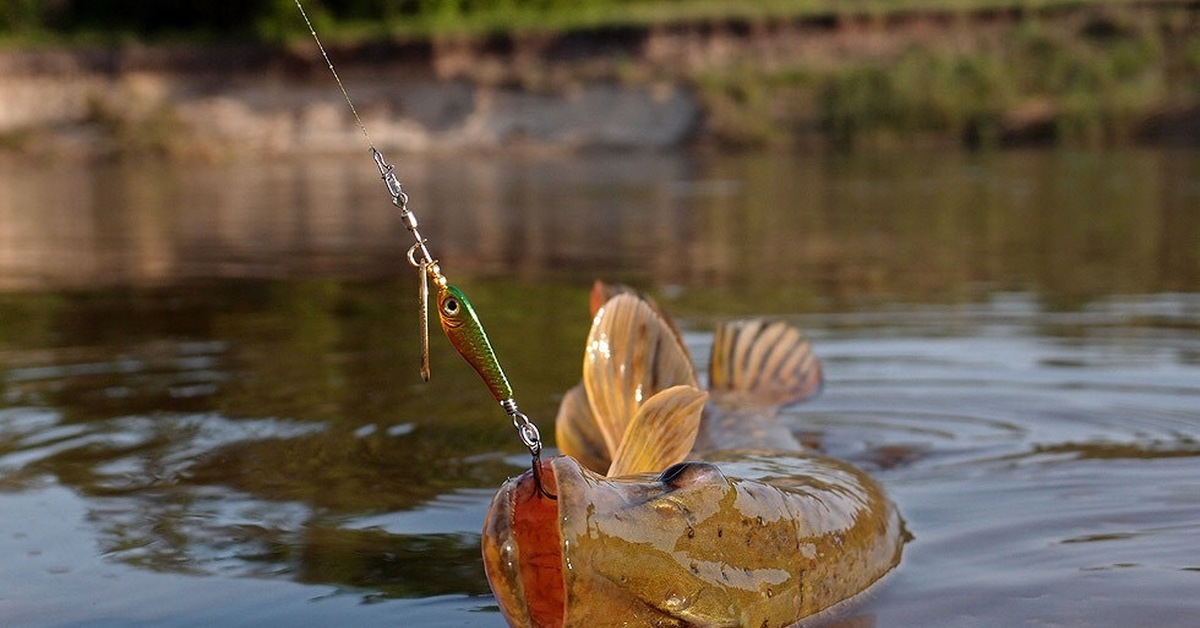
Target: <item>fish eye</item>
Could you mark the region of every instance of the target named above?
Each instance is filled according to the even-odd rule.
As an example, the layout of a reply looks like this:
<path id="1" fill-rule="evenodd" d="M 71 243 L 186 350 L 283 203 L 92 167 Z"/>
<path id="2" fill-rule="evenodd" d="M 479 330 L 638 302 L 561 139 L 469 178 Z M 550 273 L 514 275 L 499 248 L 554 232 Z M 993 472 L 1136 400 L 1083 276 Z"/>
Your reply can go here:
<path id="1" fill-rule="evenodd" d="M 660 474 L 658 481 L 668 485 L 675 489 L 690 485 L 701 483 L 724 476 L 714 464 L 704 462 L 686 461 L 678 463 L 667 468 Z"/>
<path id="2" fill-rule="evenodd" d="M 448 297 L 443 303 L 442 307 L 444 314 L 452 316 L 458 313 L 460 307 L 457 299 L 453 297 Z"/>

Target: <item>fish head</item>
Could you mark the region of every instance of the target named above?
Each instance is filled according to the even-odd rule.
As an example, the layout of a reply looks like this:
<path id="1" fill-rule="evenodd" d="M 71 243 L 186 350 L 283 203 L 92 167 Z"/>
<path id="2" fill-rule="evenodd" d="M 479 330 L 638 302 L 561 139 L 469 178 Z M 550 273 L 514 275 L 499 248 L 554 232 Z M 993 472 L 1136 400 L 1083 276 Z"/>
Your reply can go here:
<path id="1" fill-rule="evenodd" d="M 541 461 L 540 478 L 557 501 L 539 495 L 532 471 L 506 482 L 492 502 L 484 527 L 483 554 L 488 579 L 507 620 L 513 626 L 588 626 L 609 624 L 617 616 L 628 625 L 736 625 L 742 618 L 730 615 L 731 609 L 761 606 L 773 585 L 783 586 L 790 577 L 769 563 L 794 554 L 781 548 L 778 552 L 757 537 L 766 527 L 763 520 L 740 512 L 741 490 L 712 463 L 683 461 L 660 473 L 608 478 L 587 469 L 568 456 Z M 785 548 L 796 539 L 779 538 Z"/>

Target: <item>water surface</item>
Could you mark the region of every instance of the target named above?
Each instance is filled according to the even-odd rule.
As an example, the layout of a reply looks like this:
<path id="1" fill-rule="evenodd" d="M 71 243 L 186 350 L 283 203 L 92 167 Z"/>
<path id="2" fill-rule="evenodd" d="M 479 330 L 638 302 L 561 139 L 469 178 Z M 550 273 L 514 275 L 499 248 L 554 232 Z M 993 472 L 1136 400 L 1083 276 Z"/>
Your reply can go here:
<path id="1" fill-rule="evenodd" d="M 844 622 L 853 626 L 1192 625 L 1200 605 L 1200 282 L 1200 152 L 1127 151 L 1110 153 L 1032 152 L 859 156 L 608 154 L 545 158 L 455 157 L 398 159 L 402 178 L 442 267 L 475 301 L 524 409 L 548 435 L 560 393 L 578 381 L 591 278 L 625 280 L 653 293 L 678 317 L 694 354 L 702 357 L 717 319 L 758 314 L 784 317 L 810 331 L 829 378 L 822 397 L 786 413 L 803 442 L 871 469 L 898 503 L 914 537 L 897 572 Z M 509 424 L 474 374 L 435 336 L 433 382 L 418 379 L 414 274 L 402 259 L 409 240 L 366 156 L 269 163 L 172 166 L 154 162 L 0 162 L 0 556 L 0 624 L 21 626 L 380 625 L 501 626 L 478 556 L 479 528 L 493 490 L 528 461 Z"/>

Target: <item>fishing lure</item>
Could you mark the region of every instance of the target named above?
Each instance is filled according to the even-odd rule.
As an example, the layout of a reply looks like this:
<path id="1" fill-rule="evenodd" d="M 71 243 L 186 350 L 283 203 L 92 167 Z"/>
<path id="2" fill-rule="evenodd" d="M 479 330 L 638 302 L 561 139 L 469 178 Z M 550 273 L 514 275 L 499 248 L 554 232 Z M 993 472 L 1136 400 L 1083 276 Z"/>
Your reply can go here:
<path id="1" fill-rule="evenodd" d="M 536 425 L 518 408 L 512 390 L 474 308 L 459 289 L 449 284 L 438 263 L 432 256 L 419 230 L 416 216 L 408 206 L 409 200 L 391 164 L 387 163 L 382 154 L 373 144 L 362 120 L 300 1 L 294 1 L 369 147 L 371 155 L 392 198 L 392 204 L 399 210 L 402 223 L 417 241 L 407 252 L 407 260 L 419 272 L 418 299 L 419 331 L 421 338 L 421 377 L 428 382 L 430 378 L 430 357 L 428 333 L 429 280 L 433 281 L 438 288 L 437 308 L 443 331 L 458 352 L 479 375 L 509 417 L 521 440 L 531 454 L 533 475 L 540 495 L 552 499 L 557 497 L 545 489 L 540 474 L 541 437 Z"/>
<path id="2" fill-rule="evenodd" d="M 450 285 L 444 285 L 439 288 L 437 303 L 439 317 L 444 333 L 456 349 L 481 377 L 497 401 L 502 402 L 513 397 L 513 391 L 503 371 L 472 305 L 457 287 Z"/>
<path id="3" fill-rule="evenodd" d="M 427 382 L 429 377 L 428 320 L 428 280 L 432 280 L 438 288 L 437 305 L 439 320 L 444 333 L 456 350 L 479 375 L 495 399 L 503 404 L 512 400 L 513 391 L 494 351 L 487 335 L 471 303 L 460 289 L 448 283 L 437 262 L 418 258 L 423 255 L 417 244 L 408 251 L 408 260 L 420 273 L 418 293 L 419 309 L 419 326 L 422 339 L 422 376 Z"/>
<path id="4" fill-rule="evenodd" d="M 430 275 L 439 286 L 437 301 L 438 316 L 444 333 L 458 352 L 479 375 L 493 396 L 509 416 L 522 442 L 532 454 L 531 466 L 539 495 L 554 500 L 558 497 L 546 489 L 542 482 L 540 461 L 541 441 L 538 429 L 526 415 L 520 411 L 514 398 L 512 389 L 473 306 L 460 289 L 447 283 L 444 276 L 437 272 L 435 263 Z"/>

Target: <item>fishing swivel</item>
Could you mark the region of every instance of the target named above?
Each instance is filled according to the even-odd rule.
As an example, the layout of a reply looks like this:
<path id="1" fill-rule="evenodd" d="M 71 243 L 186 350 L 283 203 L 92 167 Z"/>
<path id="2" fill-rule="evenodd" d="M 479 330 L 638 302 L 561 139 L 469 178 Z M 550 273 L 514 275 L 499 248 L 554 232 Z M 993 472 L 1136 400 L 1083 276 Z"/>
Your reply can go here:
<path id="1" fill-rule="evenodd" d="M 387 163 L 381 152 L 372 145 L 370 151 L 382 178 L 392 198 L 393 205 L 400 210 L 401 219 L 406 229 L 413 234 L 416 241 L 414 247 L 409 250 L 408 259 L 413 266 L 420 267 L 423 263 L 436 265 L 436 261 L 432 257 L 418 229 L 418 221 L 416 215 L 408 207 L 409 198 L 395 172 L 394 165 Z M 416 257 L 418 250 L 421 262 L 418 262 Z"/>

